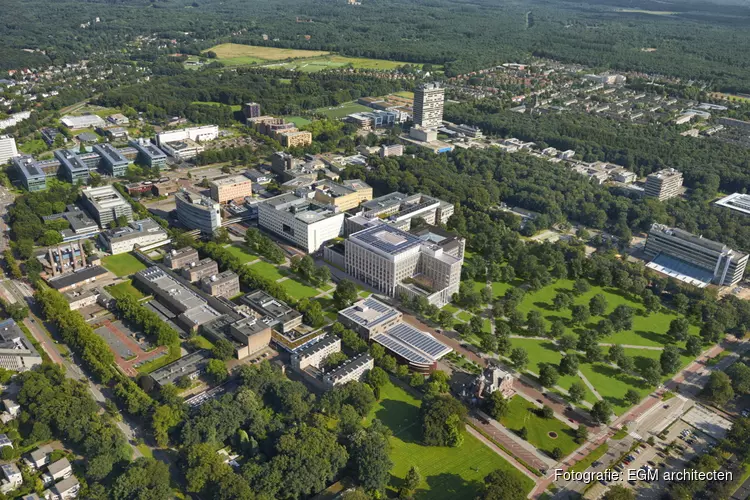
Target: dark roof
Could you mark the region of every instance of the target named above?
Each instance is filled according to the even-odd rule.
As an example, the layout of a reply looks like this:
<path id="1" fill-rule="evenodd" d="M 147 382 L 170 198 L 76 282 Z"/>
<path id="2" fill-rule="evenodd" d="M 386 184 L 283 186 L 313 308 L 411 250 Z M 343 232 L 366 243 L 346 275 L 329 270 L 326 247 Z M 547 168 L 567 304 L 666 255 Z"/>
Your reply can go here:
<path id="1" fill-rule="evenodd" d="M 108 273 L 106 269 L 100 266 L 91 266 L 78 271 L 76 271 L 48 280 L 48 284 L 53 288 L 58 290 Z"/>

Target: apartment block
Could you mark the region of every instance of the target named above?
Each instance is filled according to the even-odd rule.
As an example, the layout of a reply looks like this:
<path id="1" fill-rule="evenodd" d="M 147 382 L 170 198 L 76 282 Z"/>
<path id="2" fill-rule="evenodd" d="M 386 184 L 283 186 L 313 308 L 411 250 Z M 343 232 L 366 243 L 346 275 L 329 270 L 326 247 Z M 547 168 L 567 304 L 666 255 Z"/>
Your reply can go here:
<path id="1" fill-rule="evenodd" d="M 648 175 L 645 185 L 645 195 L 663 201 L 679 195 L 683 182 L 683 177 L 682 173 L 673 168 L 668 168 Z"/>
<path id="2" fill-rule="evenodd" d="M 283 146 L 288 148 L 297 147 L 304 147 L 309 146 L 312 142 L 312 136 L 311 132 L 305 131 L 285 131 L 277 135 L 280 141 Z"/>
<path id="3" fill-rule="evenodd" d="M 649 232 L 643 253 L 653 260 L 646 266 L 702 288 L 709 283 L 726 286 L 734 286 L 742 280 L 748 260 L 748 254 L 734 250 L 719 242 L 713 241 L 677 228 L 673 228 L 654 223 Z"/>
<path id="4" fill-rule="evenodd" d="M 216 179 L 209 183 L 211 196 L 214 201 L 221 203 L 225 203 L 230 201 L 239 200 L 252 196 L 252 180 L 243 175 L 235 175 Z"/>
<path id="5" fill-rule="evenodd" d="M 326 335 L 319 338 L 319 340 L 304 347 L 293 353 L 291 358 L 292 366 L 298 370 L 303 370 L 311 366 L 316 368 L 320 368 L 321 363 L 331 354 L 341 351 L 341 339 L 333 335 Z"/>
<path id="6" fill-rule="evenodd" d="M 261 107 L 259 103 L 253 102 L 249 102 L 244 104 L 242 109 L 243 115 L 247 121 L 247 119 L 257 118 L 261 116 Z"/>
<path id="7" fill-rule="evenodd" d="M 217 274 L 203 277 L 200 281 L 201 289 L 205 292 L 215 297 L 221 297 L 230 298 L 234 297 L 240 293 L 240 287 L 239 276 L 232 271 L 228 270 Z"/>
<path id="8" fill-rule="evenodd" d="M 122 216 L 126 218 L 128 222 L 133 222 L 133 212 L 132 207 L 128 201 L 111 185 L 93 188 L 88 187 L 81 192 L 81 204 L 92 216 L 103 229 L 111 222 Z"/>

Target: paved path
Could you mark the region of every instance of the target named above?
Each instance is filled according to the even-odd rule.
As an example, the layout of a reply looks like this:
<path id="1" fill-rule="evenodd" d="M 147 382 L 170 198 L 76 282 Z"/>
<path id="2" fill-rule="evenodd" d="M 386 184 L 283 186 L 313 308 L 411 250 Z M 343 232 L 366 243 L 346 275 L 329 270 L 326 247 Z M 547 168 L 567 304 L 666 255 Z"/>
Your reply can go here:
<path id="1" fill-rule="evenodd" d="M 483 423 L 482 420 L 471 414 L 470 419 L 474 425 L 489 435 L 511 453 L 539 471 L 545 471 L 556 463 L 555 460 L 547 456 L 538 450 L 530 443 L 517 435 L 509 429 L 492 419 L 488 420 L 488 423 Z"/>
<path id="2" fill-rule="evenodd" d="M 598 400 L 602 400 L 603 399 L 591 382 L 583 375 L 581 371 L 578 371 L 577 373 L 579 377 L 583 382 L 592 392 Z"/>

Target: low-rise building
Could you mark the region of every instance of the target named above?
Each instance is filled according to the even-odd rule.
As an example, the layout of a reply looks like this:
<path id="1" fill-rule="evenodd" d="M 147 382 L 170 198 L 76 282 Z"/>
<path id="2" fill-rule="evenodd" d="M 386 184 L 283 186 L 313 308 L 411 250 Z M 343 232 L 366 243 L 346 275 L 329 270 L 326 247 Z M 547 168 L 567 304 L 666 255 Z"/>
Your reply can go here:
<path id="1" fill-rule="evenodd" d="M 226 314 L 201 326 L 201 331 L 204 336 L 215 342 L 222 339 L 231 343 L 235 349 L 235 357 L 241 360 L 258 353 L 270 345 L 272 337 L 272 328 L 277 323 L 274 319 L 251 314 L 244 317 L 234 314 Z"/>
<path id="2" fill-rule="evenodd" d="M 215 297 L 221 297 L 230 298 L 234 297 L 240 293 L 240 287 L 239 276 L 231 270 L 227 270 L 220 273 L 203 277 L 200 281 L 201 289 L 205 292 Z"/>
<path id="3" fill-rule="evenodd" d="M 91 290 L 84 290 L 80 291 L 70 291 L 63 294 L 68 302 L 71 311 L 76 310 L 93 305 L 97 303 L 98 293 Z"/>
<path id="4" fill-rule="evenodd" d="M 99 236 L 102 245 L 113 255 L 130 252 L 136 247 L 150 249 L 167 244 L 171 241 L 169 235 L 166 230 L 151 218 L 141 220 L 132 222 L 125 227 L 102 231 Z"/>
<path id="5" fill-rule="evenodd" d="M 23 484 L 23 478 L 21 472 L 15 463 L 9 463 L 1 466 L 2 471 L 4 478 L 0 484 L 0 492 L 6 494 L 16 489 Z"/>
<path id="6" fill-rule="evenodd" d="M 22 372 L 30 369 L 42 363 L 42 358 L 36 349 L 26 337 L 24 333 L 12 318 L 0 322 L 0 367 L 17 372 Z M 4 446 L 1 442 L 0 446 Z"/>
<path id="7" fill-rule="evenodd" d="M 182 275 L 191 282 L 196 282 L 200 280 L 204 277 L 212 276 L 218 273 L 218 263 L 209 258 L 205 258 L 197 262 L 193 262 L 182 268 Z"/>
<path id="8" fill-rule="evenodd" d="M 308 344 L 293 353 L 291 358 L 292 366 L 298 370 L 303 370 L 310 366 L 320 368 L 321 363 L 331 354 L 341 351 L 341 339 L 333 335 L 325 335 L 320 337 L 314 342 Z"/>
<path id="9" fill-rule="evenodd" d="M 217 202 L 224 203 L 231 201 L 240 200 L 252 196 L 252 185 L 253 181 L 249 178 L 243 175 L 234 175 L 213 180 L 209 184 L 212 199 Z"/>
<path id="10" fill-rule="evenodd" d="M 101 127 L 105 126 L 105 121 L 97 115 L 93 114 L 78 116 L 73 116 L 67 115 L 62 117 L 60 121 L 66 128 L 73 130 Z"/>
<path id="11" fill-rule="evenodd" d="M 50 474 L 54 481 L 58 481 L 62 479 L 70 477 L 73 473 L 72 466 L 67 458 L 63 458 L 52 463 L 48 467 L 48 473 Z"/>
<path id="12" fill-rule="evenodd" d="M 311 185 L 310 192 L 315 200 L 323 204 L 335 206 L 341 211 L 347 211 L 357 207 L 363 202 L 371 200 L 373 193 L 372 187 L 367 184 L 363 181 L 357 179 L 355 180 L 346 181 L 342 184 L 327 180 L 320 181 Z"/>
<path id="13" fill-rule="evenodd" d="M 257 290 L 241 297 L 241 302 L 247 305 L 258 313 L 262 318 L 269 318 L 276 322 L 276 327 L 283 333 L 291 331 L 302 324 L 302 315 L 284 302 L 276 298 L 261 290 Z"/>
<path id="14" fill-rule="evenodd" d="M 185 266 L 198 261 L 199 257 L 198 251 L 192 247 L 182 247 L 184 248 L 171 250 L 164 256 L 164 264 L 168 266 L 172 270 L 184 268 Z"/>
<path id="15" fill-rule="evenodd" d="M 331 388 L 345 384 L 351 381 L 362 381 L 366 375 L 374 366 L 374 360 L 369 353 L 365 353 L 348 360 L 338 367 L 323 375 L 323 381 L 327 387 Z"/>
<path id="16" fill-rule="evenodd" d="M 94 188 L 88 187 L 81 192 L 81 204 L 94 218 L 100 227 L 105 228 L 110 223 L 117 220 L 120 217 L 125 217 L 129 223 L 133 221 L 133 212 L 132 207 L 128 201 L 111 185 L 108 185 Z"/>
<path id="17" fill-rule="evenodd" d="M 31 468 L 36 470 L 40 469 L 50 463 L 49 456 L 55 450 L 49 445 L 43 445 L 29 453 L 29 456 L 25 460 L 26 464 Z"/>
<path id="18" fill-rule="evenodd" d="M 78 480 L 75 476 L 71 476 L 55 484 L 47 490 L 44 491 L 42 495 L 45 500 L 66 500 L 76 498 L 80 489 L 80 484 Z"/>
<path id="19" fill-rule="evenodd" d="M 453 204 L 419 193 L 409 195 L 398 192 L 394 192 L 362 203 L 360 212 L 354 217 L 350 217 L 346 221 L 345 233 L 350 234 L 364 228 L 369 221 L 377 219 L 383 220 L 396 227 L 408 231 L 411 227 L 412 219 L 418 218 L 431 225 L 447 224 L 448 220 L 454 213 L 454 208 Z"/>
<path id="20" fill-rule="evenodd" d="M 750 215 L 750 195 L 739 193 L 733 193 L 714 202 L 715 205 L 726 208 L 738 214 L 745 216 Z"/>
<path id="21" fill-rule="evenodd" d="M 47 176 L 38 163 L 31 155 L 22 155 L 13 158 L 12 161 L 17 172 L 25 189 L 31 192 L 40 191 L 46 189 L 46 182 Z"/>
<path id="22" fill-rule="evenodd" d="M 161 388 L 169 384 L 174 384 L 176 380 L 182 377 L 186 377 L 189 379 L 196 379 L 203 372 L 211 357 L 209 351 L 202 349 L 188 354 L 173 362 L 149 374 L 150 377 L 157 386 Z"/>

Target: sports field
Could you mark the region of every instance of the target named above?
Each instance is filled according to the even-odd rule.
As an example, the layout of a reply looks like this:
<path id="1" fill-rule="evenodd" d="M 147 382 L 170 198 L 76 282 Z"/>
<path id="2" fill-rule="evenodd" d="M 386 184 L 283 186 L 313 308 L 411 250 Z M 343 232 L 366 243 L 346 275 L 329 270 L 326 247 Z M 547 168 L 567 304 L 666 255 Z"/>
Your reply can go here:
<path id="1" fill-rule="evenodd" d="M 309 50 L 276 48 L 276 47 L 255 46 L 230 43 L 216 45 L 202 52 L 205 54 L 210 51 L 216 53 L 217 59 L 226 64 L 231 65 L 241 65 L 271 61 L 317 57 L 329 54 L 330 52 Z"/>
<path id="2" fill-rule="evenodd" d="M 129 276 L 147 267 L 136 258 L 136 257 L 129 253 L 124 253 L 122 254 L 108 256 L 102 259 L 102 263 L 104 267 L 119 277 Z"/>
<path id="3" fill-rule="evenodd" d="M 494 470 L 500 469 L 518 476 L 524 484 L 524 491 L 530 491 L 533 485 L 532 481 L 471 435 L 466 432 L 463 444 L 457 448 L 425 446 L 421 444 L 421 429 L 419 421 L 419 409 L 421 401 L 413 397 L 404 390 L 389 383 L 381 391 L 381 400 L 377 403 L 368 417 L 368 421 L 377 418 L 394 433 L 390 439 L 392 448 L 390 456 L 394 464 L 389 494 L 395 492 L 411 466 L 418 466 L 423 479 L 414 496 L 417 499 L 453 499 L 475 498 L 478 492 L 478 488 L 485 476 Z"/>
<path id="4" fill-rule="evenodd" d="M 337 119 L 343 118 L 352 113 L 372 111 L 372 108 L 362 105 L 353 101 L 333 107 L 325 107 L 316 109 L 314 112 L 324 115 L 328 118 Z"/>
<path id="5" fill-rule="evenodd" d="M 514 432 L 518 432 L 524 426 L 527 431 L 527 440 L 541 451 L 551 456 L 554 448 L 559 447 L 565 456 L 571 453 L 579 446 L 574 441 L 574 430 L 556 418 L 547 419 L 539 416 L 536 407 L 521 396 L 513 396 L 509 402 L 507 414 L 499 420 L 503 425 Z"/>
<path id="6" fill-rule="evenodd" d="M 212 101 L 194 101 L 190 103 L 192 104 L 196 104 L 210 106 L 227 106 L 226 104 L 218 102 Z M 237 111 L 241 110 L 242 106 L 238 104 L 236 105 L 229 105 L 232 110 L 233 111 Z"/>

